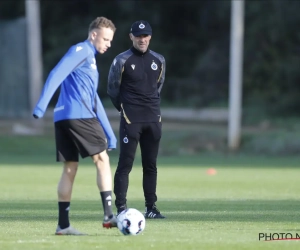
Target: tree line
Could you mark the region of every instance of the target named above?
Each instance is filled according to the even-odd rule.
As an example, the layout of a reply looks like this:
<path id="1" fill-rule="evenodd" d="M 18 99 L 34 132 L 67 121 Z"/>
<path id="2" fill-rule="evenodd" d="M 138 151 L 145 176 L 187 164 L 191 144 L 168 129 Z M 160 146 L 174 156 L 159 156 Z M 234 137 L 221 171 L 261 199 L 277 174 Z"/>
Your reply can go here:
<path id="1" fill-rule="evenodd" d="M 102 1 L 84 0 L 60 1 L 40 0 L 44 74 L 45 78 L 70 46 L 87 38 L 88 25 L 96 16 L 105 16 L 115 23 L 117 30 L 111 47 L 106 54 L 99 56 L 97 61 L 100 73 L 100 84 L 99 93 L 103 99 L 107 98 L 106 91 L 106 84 L 108 71 L 113 58 L 118 54 L 132 46 L 128 36 L 130 26 L 134 21 L 144 19 L 150 22 L 153 32 L 150 48 L 165 56 L 167 64 L 166 79 L 162 93 L 163 105 L 199 107 L 216 106 L 227 106 L 228 98 L 229 74 L 229 57 L 231 1 L 218 0 L 186 1 L 124 1 L 120 0 Z M 264 107 L 268 113 L 276 115 L 297 114 L 300 107 L 300 100 L 299 96 L 300 88 L 300 32 L 299 28 L 300 18 L 300 1 L 286 0 L 265 0 L 261 1 L 245 1 L 244 61 L 243 70 L 243 105 Z M 0 20 L 13 19 L 25 15 L 24 1 L 18 0 L 0 1 Z"/>

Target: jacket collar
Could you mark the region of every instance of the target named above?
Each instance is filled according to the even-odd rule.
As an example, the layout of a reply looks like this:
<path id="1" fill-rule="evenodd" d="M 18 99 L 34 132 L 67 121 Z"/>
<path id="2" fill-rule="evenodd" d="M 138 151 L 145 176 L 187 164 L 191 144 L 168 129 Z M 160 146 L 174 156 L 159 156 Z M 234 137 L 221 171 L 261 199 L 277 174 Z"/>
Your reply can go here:
<path id="1" fill-rule="evenodd" d="M 98 52 L 94 46 L 89 40 L 85 40 L 85 41 L 92 50 L 95 55 L 99 53 Z"/>
<path id="2" fill-rule="evenodd" d="M 132 46 L 130 49 L 134 54 L 142 56 L 140 55 L 144 55 L 148 53 L 149 52 L 149 48 L 144 52 L 142 52 L 138 50 Z"/>

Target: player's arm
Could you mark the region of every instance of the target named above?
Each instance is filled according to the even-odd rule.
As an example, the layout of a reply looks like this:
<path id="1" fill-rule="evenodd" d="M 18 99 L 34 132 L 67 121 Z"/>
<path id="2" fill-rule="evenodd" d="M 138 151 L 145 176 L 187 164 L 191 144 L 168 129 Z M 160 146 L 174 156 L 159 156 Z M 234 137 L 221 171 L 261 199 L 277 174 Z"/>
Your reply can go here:
<path id="1" fill-rule="evenodd" d="M 166 66 L 165 58 L 162 55 L 160 59 L 162 64 L 161 63 L 161 67 L 160 71 L 161 69 L 160 75 L 158 79 L 158 92 L 160 93 L 164 83 L 165 78 Z"/>
<path id="2" fill-rule="evenodd" d="M 113 104 L 118 111 L 122 110 L 121 109 L 120 94 L 120 88 L 122 76 L 123 68 L 122 61 L 121 59 L 115 58 L 112 64 L 111 65 L 108 76 L 108 79 L 107 92 Z"/>
<path id="3" fill-rule="evenodd" d="M 88 50 L 80 46 L 81 50 L 76 51 L 76 47 L 74 46 L 69 49 L 69 50 L 52 70 L 49 75 L 44 86 L 40 97 L 33 111 L 33 116 L 36 118 L 41 118 L 44 114 L 49 103 L 53 95 L 57 89 L 69 74 L 88 57 Z"/>
<path id="4" fill-rule="evenodd" d="M 116 148 L 117 140 L 115 135 L 113 131 L 107 116 L 102 103 L 97 93 L 96 96 L 96 104 L 97 104 L 95 112 L 96 112 L 97 118 L 102 126 L 107 138 L 108 142 L 108 149 L 114 149 Z"/>

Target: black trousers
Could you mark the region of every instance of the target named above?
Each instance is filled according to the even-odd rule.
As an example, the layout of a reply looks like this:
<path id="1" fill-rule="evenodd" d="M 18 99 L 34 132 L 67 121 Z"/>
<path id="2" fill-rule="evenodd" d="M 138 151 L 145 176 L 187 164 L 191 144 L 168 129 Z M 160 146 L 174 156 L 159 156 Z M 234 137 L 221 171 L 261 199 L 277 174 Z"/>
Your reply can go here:
<path id="1" fill-rule="evenodd" d="M 126 199 L 129 183 L 129 173 L 131 172 L 135 156 L 137 145 L 140 144 L 143 172 L 143 188 L 145 200 L 145 204 L 154 204 L 157 200 L 156 192 L 157 180 L 157 167 L 156 165 L 160 139 L 161 137 L 161 122 L 145 123 L 137 123 L 127 124 L 124 118 L 122 116 L 120 123 L 119 137 L 120 145 L 120 152 L 118 164 L 114 177 L 114 192 L 116 197 L 115 204 L 117 208 L 127 203 L 127 199 Z"/>

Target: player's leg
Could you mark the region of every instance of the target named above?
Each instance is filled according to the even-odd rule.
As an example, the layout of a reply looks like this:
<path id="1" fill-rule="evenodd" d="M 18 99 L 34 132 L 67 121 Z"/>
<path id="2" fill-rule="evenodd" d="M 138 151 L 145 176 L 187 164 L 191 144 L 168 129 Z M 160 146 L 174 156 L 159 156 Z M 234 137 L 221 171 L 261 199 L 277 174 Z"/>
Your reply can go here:
<path id="1" fill-rule="evenodd" d="M 112 177 L 109 159 L 109 157 L 106 151 L 107 147 L 106 137 L 102 128 L 99 122 L 95 117 L 91 119 L 82 119 L 75 121 L 71 121 L 70 127 L 71 127 L 73 136 L 77 146 L 80 154 L 83 158 L 91 156 L 96 167 L 96 181 L 102 202 L 104 212 L 103 227 L 110 228 L 116 226 L 116 221 L 113 215 L 111 203 L 112 199 Z"/>
<path id="2" fill-rule="evenodd" d="M 62 202 L 70 202 L 71 198 L 72 190 L 75 177 L 77 172 L 78 166 L 78 162 L 74 162 L 68 161 L 66 162 L 64 162 L 62 174 L 58 184 L 58 189 L 57 187 L 58 195 L 58 200 Z"/>
<path id="3" fill-rule="evenodd" d="M 156 206 L 155 202 L 157 201 L 156 189 L 157 183 L 157 158 L 159 147 L 160 140 L 161 136 L 161 122 L 151 123 L 144 126 L 142 134 L 140 140 L 140 144 L 142 160 L 143 170 L 143 187 L 145 199 L 146 212 L 145 215 L 146 218 L 165 218 L 159 211 Z"/>
<path id="4" fill-rule="evenodd" d="M 94 162 L 96 167 L 97 175 L 97 185 L 100 192 L 100 194 L 104 211 L 104 214 L 103 227 L 108 228 L 115 227 L 117 226 L 117 222 L 113 214 L 112 209 L 112 177 L 109 159 L 109 157 L 106 151 L 107 150 L 105 150 L 100 153 L 92 156 Z"/>
<path id="5" fill-rule="evenodd" d="M 58 201 L 58 225 L 56 230 L 56 234 L 61 235 L 72 234 L 77 235 L 81 235 L 83 234 L 70 226 L 69 218 L 69 214 L 71 198 L 73 185 L 75 177 L 77 172 L 78 164 L 78 154 L 77 149 L 72 139 L 69 135 L 66 121 L 55 122 L 55 136 L 57 157 L 57 161 L 63 162 L 63 169 L 58 185 L 57 189 Z"/>
<path id="6" fill-rule="evenodd" d="M 114 177 L 114 192 L 116 197 L 115 204 L 117 208 L 117 213 L 119 213 L 127 208 L 127 199 L 126 199 L 129 183 L 129 173 L 131 172 L 134 160 L 135 154 L 139 139 L 140 135 L 140 124 L 135 123 L 133 124 L 127 124 L 124 118 L 121 118 L 119 132 L 120 150 L 119 159 L 116 171 Z"/>
<path id="7" fill-rule="evenodd" d="M 105 150 L 100 153 L 92 156 L 93 161 L 96 166 L 97 175 L 96 176 L 97 180 L 97 184 L 99 191 L 105 192 L 106 191 L 111 191 L 112 189 L 112 177 L 109 159 L 109 157 L 106 151 L 107 150 Z"/>
<path id="8" fill-rule="evenodd" d="M 104 212 L 103 227 L 109 228 L 117 226 L 116 220 L 113 215 L 111 203 L 112 199 L 112 177 L 108 155 L 106 151 L 107 147 L 106 137 L 102 128 L 99 122 L 95 117 L 90 119 L 83 119 L 70 121 L 70 126 L 72 130 L 72 134 L 76 144 L 79 152 L 82 158 L 86 157 L 91 156 L 93 160 L 96 167 L 96 182 L 99 190 Z"/>
<path id="9" fill-rule="evenodd" d="M 59 235 L 82 235 L 84 234 L 80 232 L 74 228 L 70 226 L 69 218 L 69 214 L 71 199 L 73 185 L 74 181 L 77 171 L 78 166 L 78 162 L 72 162 L 68 161 L 70 162 L 64 162 L 63 171 L 59 182 L 58 185 L 57 191 L 58 195 L 58 202 L 59 212 L 58 225 L 56 230 L 56 234 Z"/>

